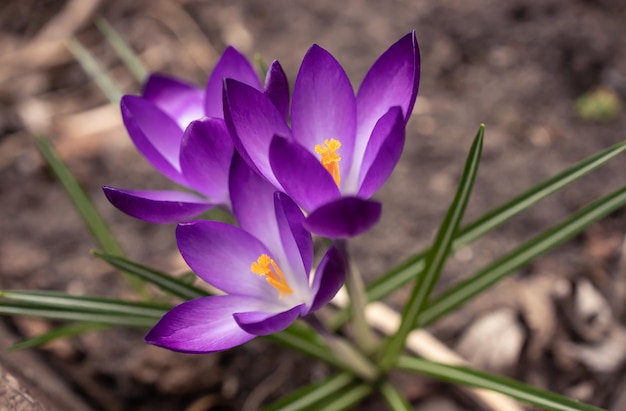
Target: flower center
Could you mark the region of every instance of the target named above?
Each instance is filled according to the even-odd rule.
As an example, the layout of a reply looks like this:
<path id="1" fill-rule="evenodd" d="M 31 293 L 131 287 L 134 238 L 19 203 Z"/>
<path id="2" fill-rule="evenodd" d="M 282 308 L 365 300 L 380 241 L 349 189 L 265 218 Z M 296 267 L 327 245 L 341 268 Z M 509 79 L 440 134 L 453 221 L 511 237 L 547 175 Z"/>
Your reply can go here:
<path id="1" fill-rule="evenodd" d="M 335 139 L 326 139 L 323 145 L 317 144 L 314 148 L 317 153 L 321 155 L 320 162 L 331 175 L 338 187 L 340 184 L 340 177 L 339 162 L 341 159 L 340 155 L 336 151 L 341 147 L 341 143 Z"/>
<path id="2" fill-rule="evenodd" d="M 270 258 L 267 254 L 263 254 L 258 257 L 257 261 L 251 264 L 251 271 L 255 274 L 265 277 L 267 282 L 279 292 L 279 297 L 282 298 L 287 294 L 291 294 L 294 292 L 288 284 L 282 272 L 277 265 L 274 260 Z"/>

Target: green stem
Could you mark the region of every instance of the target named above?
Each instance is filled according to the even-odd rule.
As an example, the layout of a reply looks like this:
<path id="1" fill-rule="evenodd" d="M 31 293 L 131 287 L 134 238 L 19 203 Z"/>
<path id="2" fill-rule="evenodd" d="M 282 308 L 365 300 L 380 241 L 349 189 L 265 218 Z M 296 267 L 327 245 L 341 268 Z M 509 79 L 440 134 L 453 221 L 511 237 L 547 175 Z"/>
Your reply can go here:
<path id="1" fill-rule="evenodd" d="M 366 381 L 372 382 L 378 379 L 379 375 L 378 369 L 351 344 L 344 339 L 330 332 L 314 314 L 304 317 L 304 320 L 323 337 L 337 360 L 343 364 L 357 376 Z"/>
<path id="2" fill-rule="evenodd" d="M 367 355 L 373 354 L 377 348 L 375 336 L 365 317 L 365 309 L 367 302 L 367 296 L 364 282 L 357 267 L 353 263 L 350 258 L 347 240 L 340 239 L 335 241 L 335 246 L 339 252 L 343 255 L 347 268 L 346 284 L 350 300 L 352 311 L 352 323 L 356 338 L 356 342 L 360 349 Z"/>

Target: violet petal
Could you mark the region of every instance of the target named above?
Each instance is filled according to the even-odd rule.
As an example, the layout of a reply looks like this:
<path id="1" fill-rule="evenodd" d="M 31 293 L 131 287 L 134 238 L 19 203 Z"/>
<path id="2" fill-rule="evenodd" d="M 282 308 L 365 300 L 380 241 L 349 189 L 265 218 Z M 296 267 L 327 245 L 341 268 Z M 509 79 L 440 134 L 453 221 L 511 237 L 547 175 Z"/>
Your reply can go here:
<path id="1" fill-rule="evenodd" d="M 229 45 L 225 50 L 215 67 L 207 83 L 206 89 L 205 114 L 210 117 L 224 118 L 222 102 L 223 84 L 224 79 L 229 78 L 237 80 L 253 87 L 259 91 L 261 88 L 261 84 L 257 74 L 252 66 L 246 58 L 238 51 L 233 47 Z"/>
<path id="2" fill-rule="evenodd" d="M 191 84 L 172 77 L 160 74 L 151 74 L 144 86 L 142 97 L 154 104 L 176 121 L 180 128 L 184 130 L 191 121 L 201 118 L 204 114 L 204 90 Z"/>
<path id="3" fill-rule="evenodd" d="M 377 223 L 381 216 L 382 206 L 379 202 L 369 200 L 365 200 L 357 197 L 343 197 L 326 204 L 313 211 L 307 218 L 304 223 L 304 227 L 315 234 L 331 238 L 350 238 L 362 233 L 370 229 Z"/>
<path id="4" fill-rule="evenodd" d="M 290 309 L 279 313 L 255 312 L 243 312 L 234 314 L 234 318 L 241 329 L 251 334 L 262 336 L 269 335 L 284 330 L 295 321 L 302 312 L 303 303 Z"/>
<path id="5" fill-rule="evenodd" d="M 308 212 L 340 196 L 340 192 L 331 175 L 311 153 L 297 142 L 276 135 L 272 141 L 270 148 L 270 159 L 273 172 L 285 192 L 300 206 Z"/>
<path id="6" fill-rule="evenodd" d="M 369 198 L 387 181 L 401 156 L 404 145 L 405 137 L 405 123 L 403 118 L 401 109 L 398 107 L 393 107 L 382 117 L 376 125 L 373 131 L 364 155 L 359 177 L 360 186 L 358 196 L 362 198 Z"/>
<path id="7" fill-rule="evenodd" d="M 269 159 L 269 151 L 270 143 L 274 135 L 290 137 L 291 133 L 284 119 L 272 102 L 262 93 L 252 87 L 232 79 L 226 79 L 224 95 L 225 101 L 225 119 L 236 147 L 242 157 L 252 168 L 256 170 L 278 188 L 280 185 L 272 171 Z"/>
<path id="8" fill-rule="evenodd" d="M 339 164 L 341 175 L 346 175 L 350 169 L 356 129 L 356 101 L 351 84 L 344 70 L 331 54 L 317 45 L 313 45 L 305 55 L 294 85 L 292 108 L 292 130 L 294 138 L 311 152 L 315 154 L 314 147 L 319 144 L 323 144 L 325 140 L 335 139 L 341 142 L 342 146 L 338 151 L 342 159 Z"/>
<path id="9" fill-rule="evenodd" d="M 237 296 L 226 295 L 205 297 L 185 302 L 168 311 L 164 316 L 148 333 L 144 339 L 148 343 L 176 351 L 188 353 L 207 353 L 225 350 L 243 344 L 256 336 L 242 330 L 234 319 L 233 314 L 242 310 L 259 310 L 265 305 L 253 299 Z"/>
<path id="10" fill-rule="evenodd" d="M 265 94 L 278 110 L 286 121 L 288 117 L 290 97 L 289 92 L 289 85 L 287 77 L 280 64 L 277 60 L 273 61 L 268 70 L 265 81 Z"/>
<path id="11" fill-rule="evenodd" d="M 175 223 L 191 219 L 214 207 L 214 204 L 205 199 L 194 194 L 178 191 L 151 191 L 125 190 L 113 187 L 104 186 L 103 190 L 107 198 L 116 208 L 129 215 L 136 218 L 153 223 Z"/>
<path id="12" fill-rule="evenodd" d="M 204 194 L 216 203 L 229 204 L 228 175 L 234 150 L 234 146 L 223 119 L 205 118 L 192 122 L 186 130 L 182 140 L 180 160 L 182 171 L 190 187 Z"/>
<path id="13" fill-rule="evenodd" d="M 178 225 L 176 233 L 179 250 L 187 263 L 196 274 L 209 284 L 229 294 L 251 297 L 267 301 L 275 301 L 278 293 L 263 277 L 252 272 L 251 265 L 263 254 L 271 255 L 268 249 L 254 237 L 240 228 L 225 223 L 203 220 Z"/>
<path id="14" fill-rule="evenodd" d="M 369 137 L 377 121 L 393 106 L 401 106 L 406 121 L 411 114 L 419 86 L 420 58 L 415 32 L 411 32 L 396 42 L 380 56 L 367 73 L 357 94 L 357 138 L 355 144 L 354 162 L 359 162 L 364 152 Z"/>
<path id="15" fill-rule="evenodd" d="M 312 289 L 315 296 L 309 312 L 314 312 L 329 302 L 336 294 L 343 285 L 345 280 L 346 272 L 346 263 L 340 252 L 336 248 L 332 247 L 325 254 L 317 268 L 312 286 Z"/>
<path id="16" fill-rule="evenodd" d="M 137 148 L 154 167 L 171 180 L 182 185 L 186 185 L 186 181 L 180 172 L 179 158 L 180 144 L 184 132 L 171 118 L 152 103 L 140 97 L 127 95 L 122 98 L 120 103 L 123 120 L 129 135 Z"/>

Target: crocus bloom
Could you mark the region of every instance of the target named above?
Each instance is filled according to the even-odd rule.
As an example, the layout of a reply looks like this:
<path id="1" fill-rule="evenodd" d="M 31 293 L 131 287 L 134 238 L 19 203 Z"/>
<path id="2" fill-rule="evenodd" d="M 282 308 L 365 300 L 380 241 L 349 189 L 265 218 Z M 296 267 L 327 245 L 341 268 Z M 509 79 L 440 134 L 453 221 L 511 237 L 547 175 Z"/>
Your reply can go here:
<path id="1" fill-rule="evenodd" d="M 406 122 L 411 114 L 419 84 L 419 53 L 415 33 L 410 33 L 395 43 L 378 58 L 365 77 L 356 95 L 344 70 L 332 55 L 317 45 L 311 47 L 304 58 L 295 83 L 291 109 L 291 129 L 281 114 L 264 94 L 238 81 L 229 79 L 225 81 L 224 106 L 226 122 L 239 152 L 246 161 L 276 187 L 289 195 L 308 215 L 304 224 L 311 232 L 333 238 L 344 238 L 354 236 L 371 228 L 380 218 L 381 204 L 369 199 L 387 180 L 400 157 L 404 143 Z"/>
<path id="2" fill-rule="evenodd" d="M 278 192 L 246 165 L 236 154 L 231 174 L 232 206 L 241 227 L 210 221 L 198 221 L 180 224 L 177 229 L 178 246 L 186 262 L 204 280 L 227 295 L 205 297 L 186 302 L 170 310 L 146 336 L 146 342 L 173 350 L 191 353 L 204 353 L 224 350 L 239 345 L 260 335 L 266 335 L 283 330 L 300 316 L 304 316 L 318 309 L 334 296 L 344 281 L 345 271 L 344 261 L 336 248 L 330 248 L 321 260 L 312 279 L 309 278 L 313 259 L 313 246 L 311 234 L 302 227 L 304 216 L 296 204 L 286 194 Z"/>
<path id="3" fill-rule="evenodd" d="M 161 75 L 152 75 L 145 85 L 142 96 L 124 96 L 120 104 L 124 123 L 130 136 L 137 148 L 153 166 L 169 179 L 193 192 L 174 191 L 141 191 L 104 187 L 104 192 L 111 203 L 124 212 L 136 218 L 157 223 L 168 223 L 182 221 L 199 215 L 215 205 L 230 206 L 228 191 L 228 172 L 234 149 L 231 137 L 223 121 L 222 90 L 224 77 L 236 79 L 256 90 L 263 90 L 258 77 L 246 58 L 230 46 L 225 51 L 212 73 L 204 90 L 179 80 Z M 268 72 L 265 85 L 265 95 L 276 105 L 276 109 L 286 115 L 289 102 L 288 83 L 280 65 L 275 61 Z"/>

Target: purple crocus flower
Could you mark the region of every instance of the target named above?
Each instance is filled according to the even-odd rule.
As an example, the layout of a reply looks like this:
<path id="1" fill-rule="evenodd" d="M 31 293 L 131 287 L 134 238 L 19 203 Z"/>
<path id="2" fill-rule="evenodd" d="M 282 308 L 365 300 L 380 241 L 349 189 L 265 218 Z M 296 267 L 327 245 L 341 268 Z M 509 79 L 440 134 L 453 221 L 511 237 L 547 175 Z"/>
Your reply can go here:
<path id="1" fill-rule="evenodd" d="M 197 216 L 216 205 L 231 206 L 228 191 L 228 172 L 234 149 L 232 141 L 223 119 L 222 92 L 224 78 L 233 78 L 260 92 L 262 88 L 258 76 L 246 58 L 232 47 L 228 47 L 217 64 L 204 90 L 180 80 L 157 74 L 150 76 L 144 88 L 142 96 L 124 96 L 121 101 L 121 109 L 124 123 L 134 144 L 150 163 L 165 176 L 191 192 L 171 190 L 165 191 L 147 191 L 127 190 L 111 187 L 103 187 L 105 194 L 111 203 L 122 211 L 134 217 L 151 222 L 160 223 L 178 222 Z M 289 102 L 289 91 L 286 76 L 276 60 L 267 73 L 264 95 L 276 105 L 276 109 L 286 115 Z"/>
<path id="2" fill-rule="evenodd" d="M 369 199 L 386 181 L 400 158 L 404 143 L 406 122 L 411 114 L 418 90 L 420 61 L 415 33 L 409 33 L 394 44 L 378 58 L 365 77 L 356 95 L 344 70 L 331 54 L 317 45 L 311 47 L 304 58 L 295 83 L 291 111 L 291 129 L 281 114 L 264 94 L 238 81 L 229 79 L 225 81 L 224 106 L 226 122 L 239 152 L 246 161 L 276 187 L 291 196 L 308 214 L 304 226 L 314 233 L 333 238 L 351 237 L 370 229 L 380 218 L 381 204 Z"/>
<path id="3" fill-rule="evenodd" d="M 328 302 L 343 284 L 345 273 L 344 260 L 335 248 L 330 248 L 320 262 L 313 277 L 309 278 L 313 260 L 313 246 L 311 234 L 302 227 L 304 217 L 298 206 L 285 194 L 278 192 L 235 155 L 231 172 L 231 190 L 233 210 L 241 227 L 210 221 L 198 221 L 180 224 L 177 229 L 178 246 L 186 262 L 203 280 L 226 293 L 226 295 L 205 297 L 186 302 L 170 310 L 146 336 L 146 342 L 173 350 L 190 353 L 206 353 L 224 350 L 241 344 L 261 335 L 266 335 L 283 330 L 299 317 L 313 312 Z"/>

